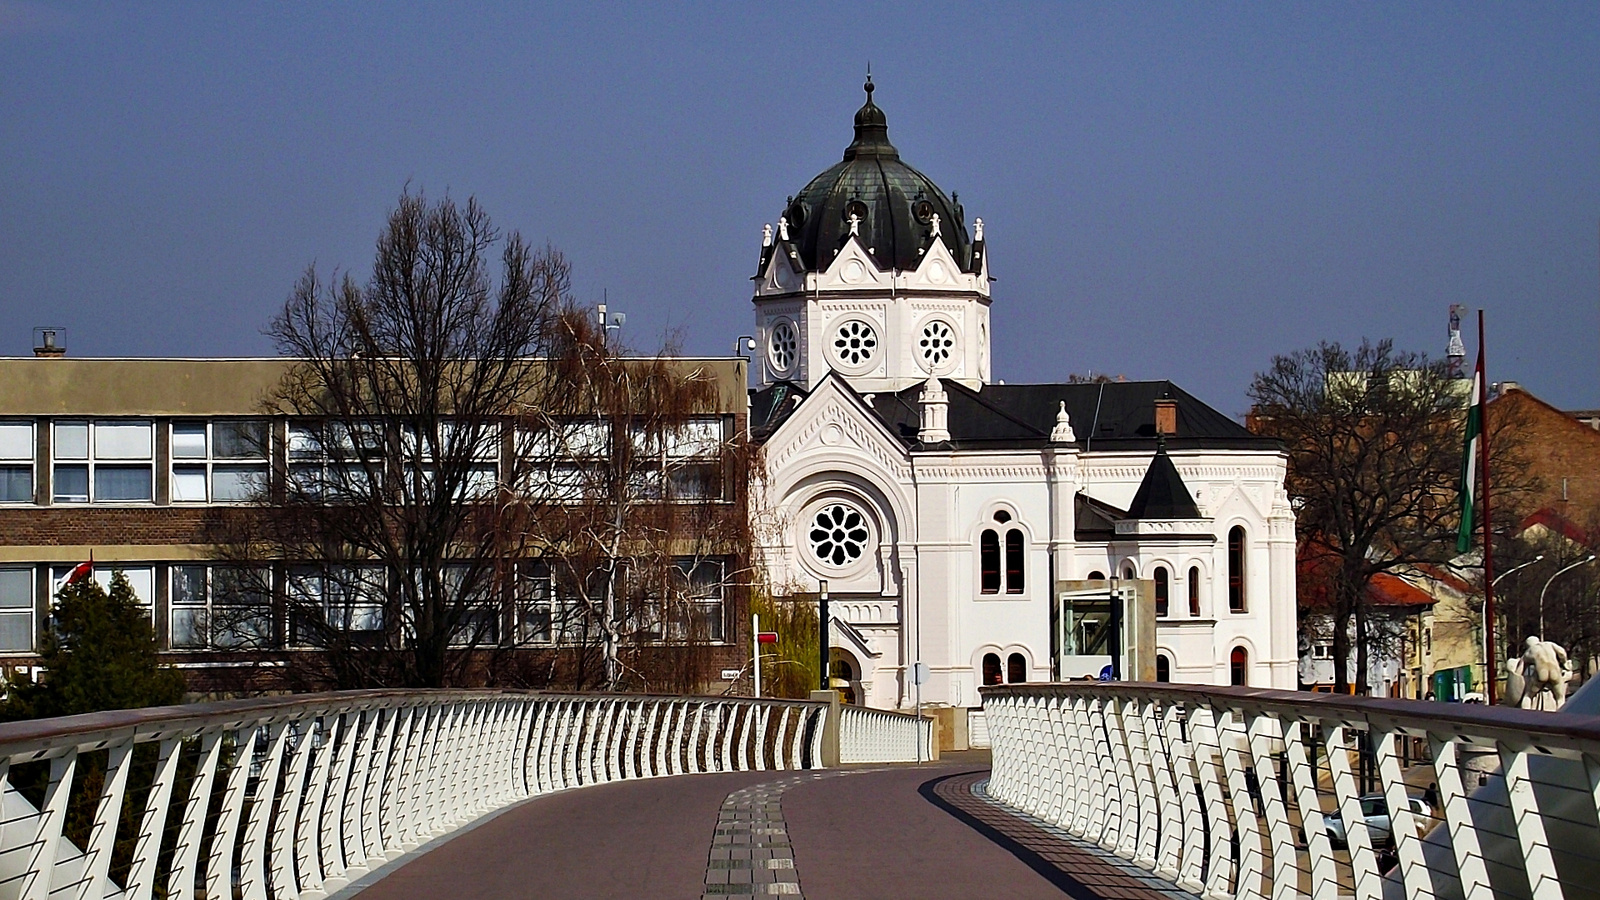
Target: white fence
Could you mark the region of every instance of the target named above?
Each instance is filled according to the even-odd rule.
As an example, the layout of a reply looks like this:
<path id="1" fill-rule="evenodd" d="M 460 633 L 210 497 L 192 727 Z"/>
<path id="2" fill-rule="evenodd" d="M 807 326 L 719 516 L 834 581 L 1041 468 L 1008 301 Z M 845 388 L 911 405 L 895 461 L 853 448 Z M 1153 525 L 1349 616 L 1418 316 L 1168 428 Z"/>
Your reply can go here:
<path id="1" fill-rule="evenodd" d="M 215 900 L 323 897 L 398 856 L 487 813 L 538 794 L 607 781 L 704 772 L 821 767 L 827 703 L 760 700 L 520 693 L 365 691 L 98 714 L 0 725 L 0 900 L 196 898 Z"/>
<path id="2" fill-rule="evenodd" d="M 840 707 L 840 750 L 839 760 L 841 764 L 900 762 L 932 759 L 932 720 L 897 712 L 892 712 L 847 705 Z"/>
<path id="3" fill-rule="evenodd" d="M 1100 846 L 1185 889 L 1209 898 L 1362 897 L 1452 898 L 1533 897 L 1600 896 L 1600 716 L 1239 688 L 1143 684 L 1070 683 L 983 688 L 993 746 L 991 796 Z"/>

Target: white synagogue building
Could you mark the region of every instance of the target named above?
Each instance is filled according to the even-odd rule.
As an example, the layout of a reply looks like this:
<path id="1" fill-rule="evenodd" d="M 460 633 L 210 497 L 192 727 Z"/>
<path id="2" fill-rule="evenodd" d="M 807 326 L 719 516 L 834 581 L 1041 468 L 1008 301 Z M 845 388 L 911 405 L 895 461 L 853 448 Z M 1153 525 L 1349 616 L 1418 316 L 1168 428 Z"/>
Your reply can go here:
<path id="1" fill-rule="evenodd" d="M 924 705 L 977 708 L 981 684 L 1081 677 L 1080 662 L 1102 647 L 1105 615 L 1072 610 L 1058 595 L 1058 584 L 1109 578 L 1143 583 L 1155 613 L 1156 679 L 1294 689 L 1297 675 L 1294 518 L 1284 487 L 1286 454 L 1276 441 L 1259 437 L 1168 381 L 1004 385 L 991 381 L 989 258 L 981 218 L 968 223 L 961 206 L 924 175 L 901 160 L 869 84 L 845 157 L 806 184 L 765 234 L 753 298 L 758 339 L 750 422 L 764 468 L 755 494 L 757 557 L 775 594 L 811 593 L 826 580 L 832 601 L 831 657 L 854 702 L 877 708 L 909 708 L 915 700 L 910 665 L 920 659 L 931 671 L 920 692 Z"/>

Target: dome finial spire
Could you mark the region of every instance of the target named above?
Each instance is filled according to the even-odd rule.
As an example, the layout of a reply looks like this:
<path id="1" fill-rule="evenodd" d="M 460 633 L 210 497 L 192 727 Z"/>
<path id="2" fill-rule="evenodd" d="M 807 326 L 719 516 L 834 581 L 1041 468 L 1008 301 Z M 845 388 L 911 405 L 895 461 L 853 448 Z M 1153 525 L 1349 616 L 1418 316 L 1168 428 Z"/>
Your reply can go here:
<path id="1" fill-rule="evenodd" d="M 871 96 L 875 88 L 872 79 L 870 60 L 868 60 L 866 70 L 866 80 L 863 88 L 867 95 L 868 102 L 871 102 Z"/>

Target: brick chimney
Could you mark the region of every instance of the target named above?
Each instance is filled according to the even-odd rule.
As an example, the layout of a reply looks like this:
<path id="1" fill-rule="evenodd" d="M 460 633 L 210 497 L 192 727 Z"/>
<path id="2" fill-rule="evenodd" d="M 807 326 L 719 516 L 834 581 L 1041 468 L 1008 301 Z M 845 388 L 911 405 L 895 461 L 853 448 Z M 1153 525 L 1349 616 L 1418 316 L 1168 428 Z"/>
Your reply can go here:
<path id="1" fill-rule="evenodd" d="M 35 338 L 34 354 L 38 358 L 59 358 L 66 355 L 66 347 L 58 342 L 58 335 L 61 329 L 50 327 L 34 328 Z"/>
<path id="2" fill-rule="evenodd" d="M 1165 436 L 1173 436 L 1177 434 L 1177 404 L 1175 400 L 1164 398 L 1155 400 L 1155 429 L 1157 434 Z"/>

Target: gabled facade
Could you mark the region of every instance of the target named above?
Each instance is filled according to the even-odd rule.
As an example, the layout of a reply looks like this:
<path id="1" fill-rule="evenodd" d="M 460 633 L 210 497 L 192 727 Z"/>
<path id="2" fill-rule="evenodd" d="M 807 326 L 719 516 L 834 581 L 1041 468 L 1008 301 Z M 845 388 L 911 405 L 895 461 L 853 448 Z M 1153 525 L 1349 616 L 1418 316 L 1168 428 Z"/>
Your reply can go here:
<path id="1" fill-rule="evenodd" d="M 761 345 L 751 406 L 752 433 L 764 447 L 765 477 L 753 501 L 757 555 L 776 594 L 812 592 L 826 581 L 837 621 L 831 639 L 837 674 L 846 673 L 857 702 L 885 709 L 912 705 L 911 662 L 921 660 L 932 670 L 920 699 L 935 705 L 975 708 L 982 683 L 1079 677 L 1066 646 L 1078 637 L 1055 596 L 1058 583 L 1118 577 L 1145 583 L 1156 603 L 1156 676 L 1178 681 L 1295 687 L 1296 671 L 1293 514 L 1283 487 L 1286 456 L 1277 442 L 1259 437 L 1168 382 L 1007 385 L 991 382 L 989 269 L 981 219 L 966 227 L 960 205 L 898 157 L 870 86 L 845 157 L 791 198 L 777 227 L 765 231 L 753 297 Z"/>

